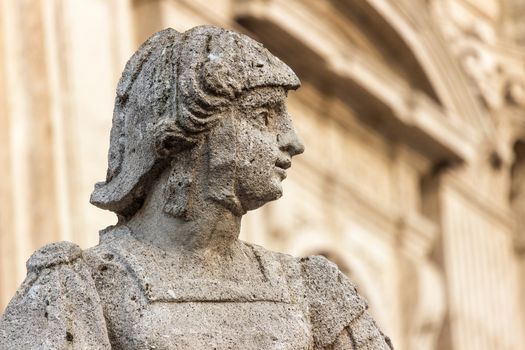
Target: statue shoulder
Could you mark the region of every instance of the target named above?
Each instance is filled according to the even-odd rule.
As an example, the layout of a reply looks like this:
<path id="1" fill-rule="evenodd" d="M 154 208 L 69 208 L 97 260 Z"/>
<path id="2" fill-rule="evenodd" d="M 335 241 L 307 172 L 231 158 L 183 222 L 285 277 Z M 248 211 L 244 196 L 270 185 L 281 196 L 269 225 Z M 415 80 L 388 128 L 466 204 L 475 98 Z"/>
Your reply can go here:
<path id="1" fill-rule="evenodd" d="M 324 348 L 334 343 L 334 342 L 342 331 L 367 310 L 367 301 L 359 295 L 355 286 L 338 268 L 336 265 L 324 257 L 320 256 L 310 256 L 298 259 L 301 265 L 303 283 L 305 287 L 305 291 L 309 304 L 309 311 L 314 339 L 318 348 Z"/>
<path id="2" fill-rule="evenodd" d="M 72 242 L 64 241 L 48 244 L 34 252 L 26 264 L 28 272 L 37 272 L 43 269 L 52 267 L 56 265 L 69 264 L 82 257 L 82 251 L 80 247 Z"/>
<path id="3" fill-rule="evenodd" d="M 83 252 L 78 245 L 70 242 L 59 242 L 46 245 L 35 252 L 27 262 L 27 276 L 8 305 L 0 320 L 0 350 L 9 349 L 70 349 L 110 349 L 106 326 L 101 303 L 90 269 L 83 259 Z"/>
<path id="4" fill-rule="evenodd" d="M 366 309 L 366 301 L 358 295 L 356 286 L 340 271 L 337 265 L 322 256 L 307 256 L 309 257 L 299 258 L 303 273 L 303 280 L 309 291 L 315 295 L 325 295 L 339 293 L 343 299 L 347 299 L 352 302 L 362 310 Z"/>

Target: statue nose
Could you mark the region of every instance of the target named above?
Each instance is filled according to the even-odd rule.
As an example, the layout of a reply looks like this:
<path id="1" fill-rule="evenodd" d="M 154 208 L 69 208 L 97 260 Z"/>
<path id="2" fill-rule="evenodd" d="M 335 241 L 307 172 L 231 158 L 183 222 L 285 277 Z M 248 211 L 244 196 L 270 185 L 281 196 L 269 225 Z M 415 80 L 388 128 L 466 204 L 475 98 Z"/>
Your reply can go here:
<path id="1" fill-rule="evenodd" d="M 290 130 L 290 131 L 278 137 L 279 143 L 279 148 L 283 151 L 289 153 L 291 157 L 303 153 L 305 148 L 303 144 L 294 130 Z"/>

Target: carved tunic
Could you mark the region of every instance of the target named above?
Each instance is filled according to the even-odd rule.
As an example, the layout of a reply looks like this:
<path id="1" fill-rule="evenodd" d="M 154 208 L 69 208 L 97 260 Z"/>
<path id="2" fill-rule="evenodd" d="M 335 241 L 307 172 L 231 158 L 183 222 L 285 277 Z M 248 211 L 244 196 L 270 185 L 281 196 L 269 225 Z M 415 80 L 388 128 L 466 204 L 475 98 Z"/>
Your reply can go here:
<path id="1" fill-rule="evenodd" d="M 239 242 L 239 247 L 246 258 L 246 264 L 234 264 L 238 270 L 222 269 L 221 275 L 208 275 L 190 266 L 183 267 L 182 259 L 133 238 L 125 225 L 103 234 L 100 245 L 85 251 L 71 243 L 63 242 L 49 245 L 36 252 L 28 262 L 28 275 L 0 321 L 0 349 L 14 349 L 14 344 L 23 349 L 159 349 L 167 350 L 184 349 L 392 349 L 390 341 L 381 333 L 368 313 L 366 302 L 357 293 L 356 289 L 334 265 L 321 257 L 295 258 L 288 255 L 271 252 L 257 246 Z"/>

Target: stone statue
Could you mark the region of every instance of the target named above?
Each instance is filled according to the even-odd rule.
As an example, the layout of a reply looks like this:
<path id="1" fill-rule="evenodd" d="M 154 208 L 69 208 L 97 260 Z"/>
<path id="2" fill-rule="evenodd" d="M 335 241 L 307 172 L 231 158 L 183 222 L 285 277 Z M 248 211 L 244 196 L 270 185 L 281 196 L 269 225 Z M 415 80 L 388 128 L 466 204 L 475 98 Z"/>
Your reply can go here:
<path id="1" fill-rule="evenodd" d="M 281 183 L 294 156 L 303 152 L 303 147 L 295 132 L 285 104 L 288 90 L 298 88 L 300 83 L 293 71 L 258 43 L 244 35 L 212 26 L 200 26 L 181 34 L 172 29 L 163 30 L 147 40 L 128 62 L 118 85 L 109 150 L 109 166 L 106 181 L 96 185 L 90 201 L 95 205 L 116 212 L 118 224 L 102 231 L 99 245 L 84 251 L 74 244 L 66 242 L 50 244 L 35 252 L 27 264 L 28 274 L 0 321 L 0 349 L 393 349 L 390 340 L 382 334 L 367 311 L 367 304 L 337 267 L 322 257 L 298 258 L 266 250 L 238 239 L 242 215 L 282 195 Z"/>

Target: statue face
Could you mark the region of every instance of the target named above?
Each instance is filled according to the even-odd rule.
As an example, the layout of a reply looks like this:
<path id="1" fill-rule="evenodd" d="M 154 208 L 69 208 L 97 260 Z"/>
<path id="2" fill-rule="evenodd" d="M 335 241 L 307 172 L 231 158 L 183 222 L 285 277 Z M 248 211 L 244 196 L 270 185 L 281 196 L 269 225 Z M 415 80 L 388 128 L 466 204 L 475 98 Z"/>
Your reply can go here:
<path id="1" fill-rule="evenodd" d="M 282 194 L 281 182 L 286 178 L 286 171 L 291 165 L 291 158 L 305 150 L 294 129 L 291 118 L 286 109 L 286 103 L 287 93 L 285 89 L 277 87 L 271 88 L 261 88 L 249 92 L 240 99 L 239 103 L 234 109 L 237 127 L 237 164 L 236 169 L 237 193 L 240 203 L 244 210 L 253 210 L 272 200 L 279 198 Z"/>

